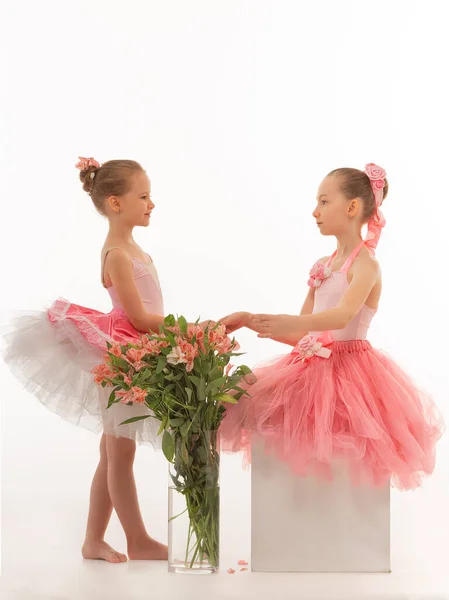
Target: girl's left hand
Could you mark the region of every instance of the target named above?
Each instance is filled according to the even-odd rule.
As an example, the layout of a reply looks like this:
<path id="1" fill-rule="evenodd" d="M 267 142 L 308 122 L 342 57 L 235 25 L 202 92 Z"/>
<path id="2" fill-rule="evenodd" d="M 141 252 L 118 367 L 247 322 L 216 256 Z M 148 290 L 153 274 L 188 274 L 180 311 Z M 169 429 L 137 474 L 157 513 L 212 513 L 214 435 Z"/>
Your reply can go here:
<path id="1" fill-rule="evenodd" d="M 250 317 L 250 324 L 252 329 L 257 332 L 259 338 L 285 338 L 298 335 L 298 340 L 301 333 L 299 323 L 300 317 L 289 315 L 256 314 Z"/>

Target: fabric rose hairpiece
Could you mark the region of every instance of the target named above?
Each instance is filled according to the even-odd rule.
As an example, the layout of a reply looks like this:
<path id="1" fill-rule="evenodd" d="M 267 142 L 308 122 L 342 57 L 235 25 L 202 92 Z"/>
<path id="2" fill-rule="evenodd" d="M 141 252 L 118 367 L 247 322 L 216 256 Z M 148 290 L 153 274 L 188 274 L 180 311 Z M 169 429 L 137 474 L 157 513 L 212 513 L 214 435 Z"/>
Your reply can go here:
<path id="1" fill-rule="evenodd" d="M 79 162 L 74 166 L 81 171 L 85 171 L 86 170 L 90 167 L 94 167 L 98 169 L 100 168 L 101 164 L 92 157 L 88 158 L 83 157 L 79 157 Z M 95 172 L 91 172 L 90 177 L 93 179 L 95 176 Z"/>
<path id="2" fill-rule="evenodd" d="M 380 209 L 383 199 L 383 190 L 385 186 L 386 173 L 383 168 L 373 163 L 368 163 L 365 167 L 365 172 L 370 181 L 374 195 L 376 207 L 368 223 L 368 231 L 365 240 L 367 246 L 374 252 L 377 246 L 382 230 L 386 223 L 385 219 Z"/>

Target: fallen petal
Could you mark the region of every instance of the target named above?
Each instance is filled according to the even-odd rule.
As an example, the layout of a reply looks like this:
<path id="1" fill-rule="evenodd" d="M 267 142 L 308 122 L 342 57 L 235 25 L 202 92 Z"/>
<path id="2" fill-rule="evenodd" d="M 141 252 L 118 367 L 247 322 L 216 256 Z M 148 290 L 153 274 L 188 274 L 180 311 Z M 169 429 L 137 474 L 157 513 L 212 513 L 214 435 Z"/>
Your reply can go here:
<path id="1" fill-rule="evenodd" d="M 248 568 L 241 568 L 240 571 L 248 571 Z"/>
<path id="2" fill-rule="evenodd" d="M 238 563 L 238 565 L 248 565 L 248 562 L 245 560 L 239 560 Z"/>
<path id="3" fill-rule="evenodd" d="M 234 574 L 235 572 L 235 570 L 231 568 L 230 567 L 227 571 L 228 574 Z"/>

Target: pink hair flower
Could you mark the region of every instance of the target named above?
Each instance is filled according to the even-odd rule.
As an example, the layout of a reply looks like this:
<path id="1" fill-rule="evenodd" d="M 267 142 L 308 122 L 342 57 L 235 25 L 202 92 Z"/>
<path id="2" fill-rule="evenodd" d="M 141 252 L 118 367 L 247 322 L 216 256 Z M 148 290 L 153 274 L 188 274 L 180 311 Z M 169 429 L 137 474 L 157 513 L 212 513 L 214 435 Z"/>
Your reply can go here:
<path id="1" fill-rule="evenodd" d="M 79 162 L 74 166 L 81 171 L 86 171 L 89 167 L 93 167 L 100 168 L 100 163 L 93 158 L 92 157 L 88 158 L 83 157 L 79 157 Z"/>
<path id="2" fill-rule="evenodd" d="M 385 180 L 386 176 L 386 174 L 385 170 L 381 167 L 373 163 L 368 163 L 365 167 L 365 172 L 368 176 L 371 181 L 381 181 Z"/>

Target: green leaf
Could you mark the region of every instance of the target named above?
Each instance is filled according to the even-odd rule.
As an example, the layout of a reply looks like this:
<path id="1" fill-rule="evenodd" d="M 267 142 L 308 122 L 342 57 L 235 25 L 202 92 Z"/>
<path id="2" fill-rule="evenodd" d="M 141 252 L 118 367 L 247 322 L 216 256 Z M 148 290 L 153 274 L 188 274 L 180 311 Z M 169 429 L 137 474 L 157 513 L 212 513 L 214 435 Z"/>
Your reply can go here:
<path id="1" fill-rule="evenodd" d="M 205 360 L 204 360 L 202 361 L 201 362 L 201 370 L 204 375 L 208 375 L 210 373 L 211 369 L 211 363 Z"/>
<path id="2" fill-rule="evenodd" d="M 153 397 L 148 398 L 147 396 L 146 403 L 147 407 L 154 411 L 159 407 L 161 401 L 159 398 Z"/>
<path id="3" fill-rule="evenodd" d="M 115 387 L 110 394 L 108 403 L 107 408 L 110 408 L 113 404 L 118 402 L 119 400 L 115 398 L 115 392 L 120 388 L 116 387 Z"/>
<path id="4" fill-rule="evenodd" d="M 214 401 L 215 400 L 219 402 L 233 404 L 237 404 L 238 400 L 235 397 L 228 394 L 219 394 L 214 397 Z"/>
<path id="5" fill-rule="evenodd" d="M 251 374 L 252 372 L 252 370 L 248 367 L 245 365 L 240 365 L 239 368 L 240 371 L 245 375 Z"/>
<path id="6" fill-rule="evenodd" d="M 205 383 L 204 379 L 201 378 L 198 385 L 197 391 L 198 399 L 200 402 L 204 401 L 206 396 L 205 387 Z"/>
<path id="7" fill-rule="evenodd" d="M 234 390 L 238 392 L 241 392 L 243 394 L 247 394 L 249 395 L 247 391 L 238 386 L 234 386 L 233 389 Z"/>
<path id="8" fill-rule="evenodd" d="M 129 424 L 146 419 L 151 417 L 153 415 L 145 415 L 143 416 L 133 417 L 122 422 L 121 425 Z"/>
<path id="9" fill-rule="evenodd" d="M 223 368 L 219 366 L 215 366 L 209 374 L 209 379 L 212 381 L 222 376 L 223 374 Z"/>
<path id="10" fill-rule="evenodd" d="M 166 358 L 165 356 L 159 356 L 159 357 L 156 370 L 156 374 L 158 374 L 162 372 L 165 367 L 167 363 Z"/>
<path id="11" fill-rule="evenodd" d="M 170 476 L 173 482 L 177 488 L 181 486 L 182 484 L 178 477 L 176 477 L 171 473 L 170 472 Z"/>
<path id="12" fill-rule="evenodd" d="M 185 389 L 187 396 L 189 404 L 190 403 L 192 399 L 193 391 L 191 388 L 187 387 L 183 388 Z"/>
<path id="13" fill-rule="evenodd" d="M 128 370 L 130 366 L 128 362 L 122 358 L 120 357 L 112 356 L 111 358 L 111 362 L 117 367 L 121 369 Z"/>
<path id="14" fill-rule="evenodd" d="M 172 347 L 176 347 L 177 345 L 175 336 L 172 332 L 168 331 L 166 333 L 167 339 L 168 339 L 170 344 Z"/>
<path id="15" fill-rule="evenodd" d="M 180 428 L 180 432 L 182 437 L 184 438 L 188 436 L 187 435 L 192 424 L 192 422 L 187 420 L 184 423 Z"/>
<path id="16" fill-rule="evenodd" d="M 221 377 L 217 379 L 216 379 L 208 384 L 205 391 L 207 392 L 214 388 L 219 388 L 225 383 L 226 379 L 226 377 Z"/>
<path id="17" fill-rule="evenodd" d="M 110 380 L 113 384 L 115 386 L 123 387 L 125 389 L 129 389 L 129 386 L 126 385 L 121 377 L 116 377 Z"/>
<path id="18" fill-rule="evenodd" d="M 201 379 L 198 377 L 194 375 L 189 374 L 188 376 L 189 380 L 193 382 L 197 388 L 200 384 Z"/>
<path id="19" fill-rule="evenodd" d="M 157 434 L 159 436 L 162 432 L 165 429 L 168 418 L 166 415 L 162 418 L 162 419 L 160 427 Z"/>
<path id="20" fill-rule="evenodd" d="M 184 424 L 185 419 L 183 418 L 173 418 L 175 419 L 170 419 L 169 423 L 171 428 L 175 428 L 179 427 Z"/>
<path id="21" fill-rule="evenodd" d="M 174 315 L 170 314 L 164 320 L 164 326 L 167 327 L 173 327 L 176 325 L 176 321 Z"/>
<path id="22" fill-rule="evenodd" d="M 174 452 L 174 440 L 172 436 L 169 432 L 165 430 L 163 435 L 162 444 L 162 448 L 164 455 L 169 462 L 173 462 Z"/>
<path id="23" fill-rule="evenodd" d="M 187 333 L 188 325 L 186 320 L 183 316 L 179 316 L 181 317 L 178 317 L 178 324 L 182 333 L 186 334 Z"/>

